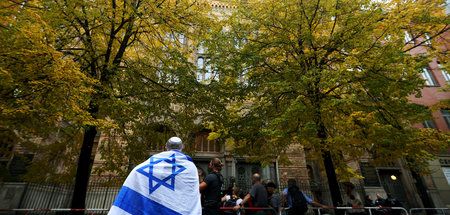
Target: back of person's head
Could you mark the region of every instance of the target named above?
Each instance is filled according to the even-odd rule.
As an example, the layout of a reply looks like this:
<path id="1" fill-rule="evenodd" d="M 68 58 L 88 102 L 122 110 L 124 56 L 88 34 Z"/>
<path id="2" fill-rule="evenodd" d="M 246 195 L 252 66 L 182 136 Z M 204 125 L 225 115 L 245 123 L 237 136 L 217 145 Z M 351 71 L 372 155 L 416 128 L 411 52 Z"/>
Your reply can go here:
<path id="1" fill-rule="evenodd" d="M 294 179 L 289 179 L 288 182 L 288 188 L 290 188 L 296 186 L 297 186 L 297 181 Z"/>
<path id="2" fill-rule="evenodd" d="M 268 182 L 266 185 L 266 187 L 271 187 L 275 189 L 277 188 L 276 184 L 272 182 Z"/>
<path id="3" fill-rule="evenodd" d="M 320 198 L 321 200 L 322 196 L 322 192 L 319 190 L 318 190 L 314 192 L 314 194 L 316 198 Z"/>
<path id="4" fill-rule="evenodd" d="M 166 143 L 166 148 L 168 151 L 171 150 L 180 150 L 180 152 L 183 148 L 183 144 L 181 139 L 177 137 L 171 137 Z"/>
<path id="5" fill-rule="evenodd" d="M 355 187 L 353 183 L 349 182 L 344 182 L 343 184 L 344 186 L 352 189 L 352 191 Z"/>
<path id="6" fill-rule="evenodd" d="M 219 171 L 221 171 L 223 166 L 223 165 L 222 161 L 218 158 L 213 158 L 211 161 L 211 163 L 212 167 Z"/>
<path id="7" fill-rule="evenodd" d="M 393 197 L 392 193 L 387 193 L 387 198 L 393 198 Z"/>
<path id="8" fill-rule="evenodd" d="M 205 172 L 204 171 L 201 167 L 197 167 L 197 169 L 199 177 L 203 177 L 202 178 L 205 176 Z"/>
<path id="9" fill-rule="evenodd" d="M 261 181 L 261 177 L 259 173 L 254 173 L 252 177 L 252 179 L 256 182 L 260 182 Z"/>
<path id="10" fill-rule="evenodd" d="M 232 189 L 232 190 L 234 194 L 235 195 L 240 197 L 242 194 L 242 190 L 238 187 L 234 186 Z"/>

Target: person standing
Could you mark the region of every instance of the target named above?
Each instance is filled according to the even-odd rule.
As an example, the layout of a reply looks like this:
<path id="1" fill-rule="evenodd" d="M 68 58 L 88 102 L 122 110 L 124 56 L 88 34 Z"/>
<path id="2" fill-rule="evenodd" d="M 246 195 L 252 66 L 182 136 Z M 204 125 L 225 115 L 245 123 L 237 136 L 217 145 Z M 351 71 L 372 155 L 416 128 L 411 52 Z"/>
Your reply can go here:
<path id="1" fill-rule="evenodd" d="M 320 191 L 315 191 L 314 193 L 314 197 L 316 202 L 321 204 L 323 205 L 327 205 L 324 199 L 323 200 L 322 192 Z M 324 215 L 329 214 L 330 214 L 329 210 L 325 209 L 321 209 L 323 210 L 320 210 L 320 214 Z M 319 209 L 315 210 L 314 209 L 314 213 L 317 215 L 319 214 Z"/>
<path id="2" fill-rule="evenodd" d="M 217 215 L 220 213 L 221 195 L 221 189 L 224 181 L 223 177 L 220 172 L 222 170 L 223 164 L 219 158 L 215 158 L 210 161 L 209 168 L 211 174 L 208 174 L 200 184 L 199 188 L 203 198 L 203 210 L 202 215 Z"/>
<path id="3" fill-rule="evenodd" d="M 281 195 L 277 192 L 275 192 L 277 187 L 275 183 L 271 182 L 268 182 L 266 186 L 268 194 L 268 201 L 269 207 L 272 207 L 277 213 L 275 214 L 279 214 L 281 206 L 282 200 Z"/>
<path id="4" fill-rule="evenodd" d="M 242 201 L 241 197 L 240 197 L 242 193 L 241 189 L 235 186 L 231 188 L 232 192 L 231 195 L 226 195 L 222 197 L 222 202 L 224 202 L 224 203 L 224 207 L 233 207 L 240 204 Z M 231 205 L 228 203 L 233 202 L 234 202 L 234 205 Z M 226 202 L 227 204 L 226 206 L 225 204 Z"/>
<path id="5" fill-rule="evenodd" d="M 244 198 L 242 202 L 238 205 L 234 207 L 235 212 L 236 211 L 240 209 L 242 207 L 250 200 L 251 200 L 253 204 L 252 207 L 264 207 L 262 208 L 268 207 L 268 204 L 267 191 L 261 182 L 261 177 L 259 173 L 255 173 L 252 177 L 252 181 L 253 185 L 250 191 Z M 265 214 L 264 210 L 257 210 L 255 214 Z"/>
<path id="6" fill-rule="evenodd" d="M 182 140 L 177 137 L 171 137 L 166 144 L 166 151 L 154 155 L 134 168 L 127 177 L 108 214 L 113 215 L 138 214 L 168 214 L 199 215 L 201 212 L 201 207 L 198 183 L 198 176 L 197 169 L 190 157 L 181 152 L 183 148 Z"/>
<path id="7" fill-rule="evenodd" d="M 370 195 L 366 195 L 364 203 L 364 207 L 376 207 Z M 370 210 L 368 209 L 366 209 L 365 212 L 366 214 L 370 214 Z M 379 211 L 373 211 L 374 214 L 378 215 Z"/>
<path id="8" fill-rule="evenodd" d="M 403 207 L 399 200 L 393 197 L 394 196 L 390 193 L 388 193 L 385 202 L 385 207 Z M 402 210 L 398 209 L 390 209 L 388 212 L 389 215 L 400 215 L 402 212 Z"/>
<path id="9" fill-rule="evenodd" d="M 375 201 L 375 206 L 380 207 L 384 207 L 385 205 L 385 198 L 384 200 L 378 192 L 376 195 L 377 199 Z"/>
<path id="10" fill-rule="evenodd" d="M 285 211 L 283 210 L 287 209 L 287 214 L 290 215 L 303 215 L 307 212 L 308 208 L 307 204 L 310 204 L 314 206 L 320 207 L 324 209 L 329 209 L 329 207 L 325 205 L 318 202 L 314 201 L 303 193 L 304 192 L 301 192 L 297 186 L 297 183 L 295 179 L 289 179 L 288 182 L 288 188 L 285 188 L 282 195 L 282 206 L 280 210 L 281 211 Z"/>
<path id="11" fill-rule="evenodd" d="M 344 202 L 344 206 L 351 207 L 363 207 L 363 204 L 360 197 L 359 193 L 355 192 L 353 192 L 355 187 L 352 183 L 348 182 L 345 182 L 344 185 L 344 189 L 345 193 L 343 201 Z M 355 215 L 365 215 L 364 210 L 365 209 L 351 209 L 347 211 L 350 213 L 348 214 Z"/>
<path id="12" fill-rule="evenodd" d="M 237 205 L 239 205 L 242 201 L 241 196 L 242 192 L 241 189 L 235 186 L 231 188 L 232 191 L 231 195 L 226 195 L 222 197 L 223 207 L 228 208 L 232 208 Z M 226 209 L 222 211 L 222 214 L 235 214 L 237 213 L 233 210 L 229 209 Z"/>
<path id="13" fill-rule="evenodd" d="M 375 206 L 378 207 L 386 207 L 386 205 L 385 198 L 384 200 L 378 192 L 376 195 L 377 199 L 375 201 Z M 388 210 L 384 209 L 379 209 L 375 211 L 377 215 L 383 214 L 387 214 Z"/>
<path id="14" fill-rule="evenodd" d="M 198 174 L 199 180 L 199 184 L 200 184 L 202 183 L 205 176 L 204 170 L 200 167 L 197 167 Z"/>

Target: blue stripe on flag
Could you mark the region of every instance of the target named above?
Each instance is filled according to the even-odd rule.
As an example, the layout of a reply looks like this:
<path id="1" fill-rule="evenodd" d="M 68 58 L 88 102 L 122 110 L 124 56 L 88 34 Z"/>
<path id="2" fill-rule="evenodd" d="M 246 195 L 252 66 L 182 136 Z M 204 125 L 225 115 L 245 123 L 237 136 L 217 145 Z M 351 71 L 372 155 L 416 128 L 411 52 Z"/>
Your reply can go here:
<path id="1" fill-rule="evenodd" d="M 172 150 L 175 151 L 185 156 L 187 160 L 191 161 L 192 162 L 193 162 L 192 158 L 182 152 L 177 150 Z"/>
<path id="2" fill-rule="evenodd" d="M 166 207 L 163 205 L 152 200 L 129 188 L 130 187 L 123 186 L 120 191 L 113 205 L 118 207 L 127 212 L 134 215 L 147 215 L 154 214 L 175 215 L 181 215 L 181 214 L 171 209 Z"/>

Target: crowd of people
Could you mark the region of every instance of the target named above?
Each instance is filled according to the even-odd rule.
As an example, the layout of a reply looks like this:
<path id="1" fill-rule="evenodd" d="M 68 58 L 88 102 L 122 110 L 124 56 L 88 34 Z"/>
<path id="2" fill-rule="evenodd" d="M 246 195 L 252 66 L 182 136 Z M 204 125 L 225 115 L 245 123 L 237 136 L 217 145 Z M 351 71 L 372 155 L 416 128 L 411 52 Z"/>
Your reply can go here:
<path id="1" fill-rule="evenodd" d="M 219 158 L 213 158 L 209 165 L 209 174 L 205 176 L 204 171 L 200 168 L 198 168 L 199 181 L 200 185 L 199 189 L 201 193 L 201 199 L 203 210 L 202 215 L 234 214 L 240 209 L 244 207 L 273 208 L 270 210 L 251 210 L 246 213 L 258 215 L 277 213 L 275 214 L 300 215 L 305 214 L 308 209 L 307 204 L 326 209 L 330 208 L 322 203 L 313 200 L 302 192 L 298 187 L 296 182 L 293 178 L 288 181 L 288 187 L 283 190 L 282 194 L 276 192 L 277 186 L 274 182 L 263 183 L 259 172 L 252 175 L 252 186 L 248 194 L 242 193 L 241 189 L 237 187 L 233 187 L 228 190 L 232 191 L 222 196 L 220 189 L 223 184 L 223 177 L 220 172 L 223 165 Z M 227 208 L 221 211 L 220 207 Z"/>
<path id="2" fill-rule="evenodd" d="M 215 158 L 210 161 L 207 175 L 201 168 L 197 168 L 190 157 L 182 153 L 183 145 L 181 139 L 177 137 L 171 137 L 166 144 L 166 151 L 154 155 L 134 168 L 126 179 L 109 212 L 110 215 L 134 214 L 168 214 L 205 215 L 236 214 L 240 209 L 242 214 L 250 214 L 261 215 L 265 214 L 304 215 L 308 210 L 308 204 L 322 209 L 320 214 L 327 214 L 330 208 L 323 200 L 320 192 L 315 192 L 314 201 L 297 187 L 297 181 L 293 179 L 288 179 L 288 187 L 283 189 L 281 193 L 277 191 L 277 186 L 274 182 L 263 183 L 259 173 L 254 173 L 252 177 L 252 187 L 248 193 L 243 193 L 239 187 L 231 187 L 225 195 L 221 192 L 224 184 L 224 178 L 221 172 L 223 164 L 219 158 Z M 344 183 L 344 189 L 345 193 L 342 206 L 357 207 L 401 207 L 400 202 L 388 194 L 388 198 L 384 199 L 378 194 L 375 204 L 368 195 L 363 203 L 358 193 L 354 191 L 354 185 L 350 183 Z M 377 210 L 376 215 L 400 215 L 401 211 L 395 210 Z M 346 212 L 351 215 L 366 215 L 365 209 L 351 209 Z M 248 210 L 248 207 L 263 208 L 255 210 Z"/>
<path id="3" fill-rule="evenodd" d="M 252 186 L 248 194 L 244 194 L 239 187 L 231 187 L 225 195 L 221 195 L 220 187 L 223 185 L 223 177 L 220 172 L 223 165 L 219 158 L 214 158 L 210 163 L 209 170 L 211 173 L 205 177 L 204 171 L 199 167 L 198 170 L 200 186 L 200 190 L 202 198 L 203 214 L 209 215 L 224 214 L 236 214 L 236 211 L 246 206 L 252 207 L 270 208 L 274 210 L 252 210 L 246 213 L 253 214 L 272 214 L 274 213 L 284 215 L 304 215 L 308 209 L 308 204 L 317 207 L 321 207 L 321 214 L 329 214 L 329 208 L 322 198 L 321 192 L 314 192 L 314 201 L 298 188 L 296 180 L 292 179 L 288 179 L 288 187 L 282 190 L 281 195 L 277 190 L 277 186 L 274 182 L 262 183 L 260 174 L 255 173 L 252 178 Z M 377 194 L 377 198 L 374 203 L 368 194 L 363 202 L 358 192 L 354 192 L 355 185 L 349 182 L 344 182 L 343 186 L 345 193 L 343 196 L 343 203 L 338 206 L 345 207 L 402 207 L 401 203 L 390 194 L 388 193 L 386 199 L 383 199 L 380 194 Z M 376 215 L 400 215 L 402 210 L 382 209 L 372 211 Z M 365 215 L 369 214 L 368 210 L 362 209 L 348 209 L 346 214 L 353 215 Z M 227 209 L 221 211 L 220 206 Z"/>
<path id="4" fill-rule="evenodd" d="M 403 206 L 398 199 L 394 198 L 392 194 L 388 193 L 386 199 L 382 198 L 380 194 L 376 194 L 377 199 L 374 202 L 369 195 L 366 196 L 364 206 L 367 207 L 403 207 Z M 399 215 L 403 212 L 402 211 L 398 209 L 382 209 L 378 210 L 375 210 L 373 214 L 376 215 Z"/>

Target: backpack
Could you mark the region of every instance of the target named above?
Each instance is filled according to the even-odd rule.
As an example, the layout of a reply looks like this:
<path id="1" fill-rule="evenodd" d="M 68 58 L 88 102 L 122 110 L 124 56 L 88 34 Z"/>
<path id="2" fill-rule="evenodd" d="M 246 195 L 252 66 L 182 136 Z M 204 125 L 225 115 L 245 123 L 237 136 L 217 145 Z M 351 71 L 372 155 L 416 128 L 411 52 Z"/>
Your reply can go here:
<path id="1" fill-rule="evenodd" d="M 223 207 L 232 207 L 236 206 L 236 201 L 237 203 L 238 198 L 234 198 L 231 196 L 229 197 L 231 198 L 223 203 Z M 237 213 L 230 209 L 224 209 L 226 210 L 221 210 L 222 214 L 235 214 Z"/>
<path id="2" fill-rule="evenodd" d="M 224 202 L 223 207 L 232 207 L 236 206 L 236 201 L 237 203 L 238 198 L 232 198 L 232 197 L 231 195 L 230 199 Z"/>
<path id="3" fill-rule="evenodd" d="M 218 198 L 219 199 L 209 199 L 204 195 L 202 195 L 202 206 L 205 207 L 220 207 L 222 203 L 221 202 L 221 194 L 219 193 Z M 223 177 L 220 173 L 219 173 L 214 172 L 210 174 L 214 174 L 217 178 L 218 185 L 214 188 L 218 188 L 220 192 L 220 190 L 224 182 Z M 212 189 L 212 187 L 208 188 L 206 189 Z"/>
<path id="4" fill-rule="evenodd" d="M 296 186 L 292 186 L 294 187 L 288 188 L 288 194 L 291 196 L 292 204 L 291 210 L 295 211 L 299 213 L 303 214 L 308 210 L 307 201 L 302 192 L 300 192 L 298 187 Z"/>

